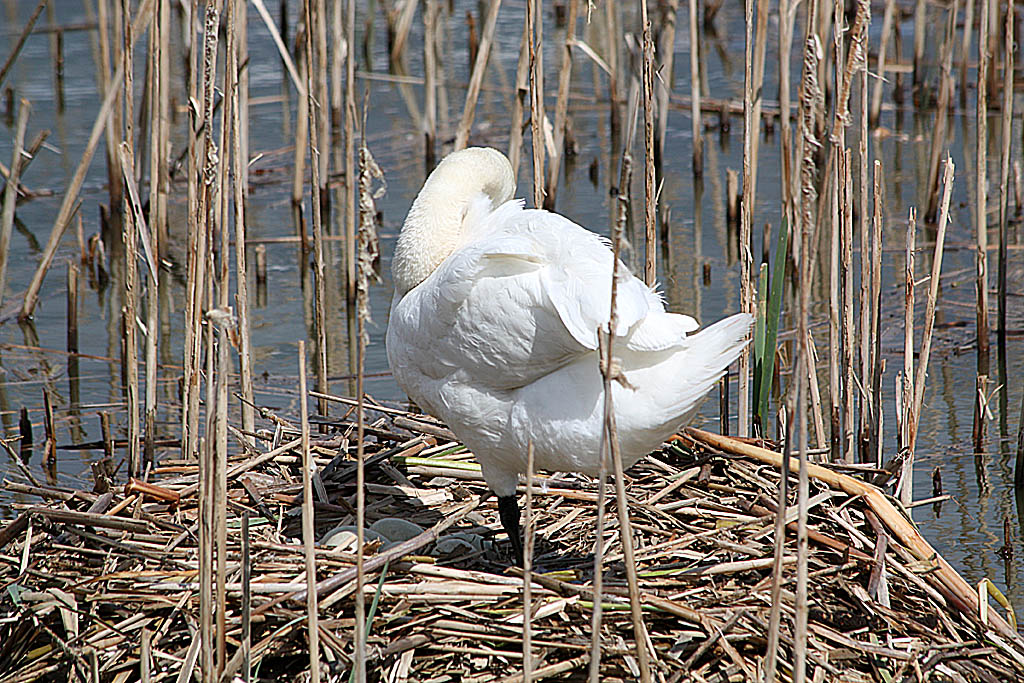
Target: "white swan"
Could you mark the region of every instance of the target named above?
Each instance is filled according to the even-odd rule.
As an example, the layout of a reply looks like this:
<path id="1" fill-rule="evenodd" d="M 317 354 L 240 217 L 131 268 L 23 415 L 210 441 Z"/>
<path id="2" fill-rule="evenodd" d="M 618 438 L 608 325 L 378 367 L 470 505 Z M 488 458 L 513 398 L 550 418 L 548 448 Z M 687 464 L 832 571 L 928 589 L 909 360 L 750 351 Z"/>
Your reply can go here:
<path id="1" fill-rule="evenodd" d="M 413 203 L 399 237 L 391 267 L 395 290 L 386 338 L 387 354 L 395 380 L 420 407 L 445 421 L 477 457 L 487 484 L 498 495 L 500 518 L 520 558 L 519 513 L 515 498 L 518 476 L 526 470 L 527 444 L 532 441 L 538 469 L 598 473 L 603 411 L 603 388 L 598 359 L 598 328 L 608 329 L 613 258 L 606 240 L 553 212 L 524 209 L 522 200 L 511 200 L 515 187 L 512 166 L 502 153 L 490 148 L 470 148 L 449 155 L 433 170 Z M 613 401 L 624 468 L 632 465 L 693 418 L 700 402 L 745 345 L 752 319 L 749 314 L 736 314 L 690 337 L 699 324 L 689 316 L 666 312 L 659 296 L 620 264 L 617 303 L 618 322 L 612 349 L 627 382 L 613 384 Z"/>

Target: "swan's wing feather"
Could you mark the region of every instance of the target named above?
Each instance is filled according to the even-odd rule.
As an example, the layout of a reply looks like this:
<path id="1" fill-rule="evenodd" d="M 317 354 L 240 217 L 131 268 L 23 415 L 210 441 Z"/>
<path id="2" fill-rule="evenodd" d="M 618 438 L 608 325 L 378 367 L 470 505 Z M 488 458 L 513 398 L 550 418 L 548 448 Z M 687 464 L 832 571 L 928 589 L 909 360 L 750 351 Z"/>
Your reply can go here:
<path id="1" fill-rule="evenodd" d="M 416 306 L 417 345 L 429 345 L 433 367 L 422 371 L 427 374 L 458 372 L 475 382 L 506 389 L 520 388 L 598 348 L 598 328 L 607 329 L 610 314 L 612 255 L 607 241 L 554 213 L 523 209 L 520 202 L 508 202 L 482 219 L 485 225 L 475 226 L 468 241 L 404 298 L 401 307 Z M 684 343 L 686 333 L 697 326 L 693 318 L 665 313 L 661 298 L 620 264 L 617 291 L 617 321 L 615 333 L 631 350 L 664 350 Z"/>

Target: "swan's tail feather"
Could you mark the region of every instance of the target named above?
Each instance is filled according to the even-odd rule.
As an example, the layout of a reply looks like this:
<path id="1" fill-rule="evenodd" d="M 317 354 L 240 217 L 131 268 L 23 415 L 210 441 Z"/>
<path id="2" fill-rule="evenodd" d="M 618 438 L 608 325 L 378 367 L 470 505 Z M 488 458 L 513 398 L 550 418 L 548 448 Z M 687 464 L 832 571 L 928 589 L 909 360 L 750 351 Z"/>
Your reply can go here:
<path id="1" fill-rule="evenodd" d="M 703 398 L 710 391 L 749 342 L 749 333 L 754 321 L 753 316 L 747 313 L 737 313 L 687 337 L 688 349 L 681 357 L 677 369 L 679 376 L 677 387 L 682 404 L 675 409 L 682 413 L 687 421 L 692 417 Z"/>

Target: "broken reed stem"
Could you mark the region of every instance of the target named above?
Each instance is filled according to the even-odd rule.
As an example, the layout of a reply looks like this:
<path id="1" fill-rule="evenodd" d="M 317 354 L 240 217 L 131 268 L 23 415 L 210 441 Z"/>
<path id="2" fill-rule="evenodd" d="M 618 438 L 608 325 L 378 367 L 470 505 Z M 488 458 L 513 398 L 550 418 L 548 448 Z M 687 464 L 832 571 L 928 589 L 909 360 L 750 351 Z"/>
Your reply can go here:
<path id="1" fill-rule="evenodd" d="M 26 40 L 31 33 L 36 22 L 42 11 L 47 4 L 47 0 L 40 0 L 24 26 L 2 67 L 0 67 L 0 86 L 2 86 L 8 73 L 19 55 Z"/>
<path id="2" fill-rule="evenodd" d="M 915 277 L 916 209 L 912 207 L 909 212 L 906 231 L 905 269 L 904 284 L 905 299 L 904 306 L 904 322 L 905 326 L 903 374 L 902 383 L 899 448 L 904 454 L 904 462 L 900 478 L 900 485 L 897 495 L 905 505 L 912 501 L 912 479 L 914 452 L 912 436 L 916 422 L 914 406 L 914 361 Z"/>
<path id="3" fill-rule="evenodd" d="M 323 230 L 321 174 L 327 159 L 318 146 L 326 141 L 320 135 L 323 122 L 320 112 L 326 113 L 326 108 L 317 105 L 326 99 L 326 84 L 314 80 L 314 73 L 325 74 L 327 66 L 323 58 L 323 53 L 316 49 L 314 38 L 322 29 L 323 17 L 320 13 L 321 7 L 317 0 L 305 0 L 306 38 L 307 106 L 310 158 L 314 255 L 314 298 L 317 363 L 316 368 L 317 392 L 329 393 L 327 370 L 327 325 L 325 305 L 325 267 L 323 249 Z M 329 403 L 324 399 L 318 399 L 318 413 L 322 416 L 327 416 Z"/>
<path id="4" fill-rule="evenodd" d="M 936 240 L 925 315 L 925 323 L 916 378 L 914 384 L 915 393 L 914 402 L 914 423 L 910 439 L 910 447 L 912 452 L 916 443 L 917 429 L 923 403 L 925 380 L 934 325 L 935 310 L 940 279 L 945 235 L 949 216 L 949 208 L 954 172 L 954 166 L 951 157 L 947 156 L 943 178 L 943 192 L 939 222 L 937 227 Z"/>
<path id="5" fill-rule="evenodd" d="M 27 99 L 21 98 L 19 104 L 11 167 L 4 189 L 2 211 L 0 215 L 0 304 L 2 304 L 6 285 L 6 272 L 9 255 L 9 247 L 13 227 L 17 197 L 17 192 L 21 170 L 24 165 L 22 161 L 24 141 L 31 106 Z"/>
<path id="6" fill-rule="evenodd" d="M 85 150 L 66 191 L 38 265 L 25 296 L 19 315 L 20 319 L 25 320 L 32 317 L 43 280 L 52 262 L 64 233 L 77 207 L 79 193 L 100 138 L 121 88 L 121 81 L 123 77 L 123 64 L 119 64 L 114 76 L 107 84 L 104 99 L 93 125 Z M 151 0 L 141 0 L 131 31 L 133 41 L 147 29 L 151 15 L 149 8 Z"/>
<path id="7" fill-rule="evenodd" d="M 554 127 L 554 149 L 547 170 L 546 193 L 544 199 L 544 208 L 550 211 L 554 211 L 561 161 L 565 154 L 565 134 L 572 67 L 572 46 L 575 41 L 575 35 L 578 6 L 578 0 L 568 0 L 566 36 L 562 52 L 562 59 L 559 74 Z"/>
<path id="8" fill-rule="evenodd" d="M 529 38 L 529 24 L 524 20 L 517 63 L 515 87 L 513 95 L 511 124 L 509 138 L 509 150 L 508 157 L 513 170 L 514 177 L 518 180 L 520 165 L 523 136 L 523 126 L 524 100 L 529 94 L 528 82 L 530 65 L 528 44 Z"/>
<path id="9" fill-rule="evenodd" d="M 738 243 L 740 266 L 740 308 L 742 312 L 754 313 L 754 297 L 752 277 L 752 255 L 750 251 L 754 198 L 751 193 L 752 187 L 754 145 L 753 138 L 757 136 L 753 114 L 754 83 L 753 64 L 753 37 L 755 0 L 745 0 L 745 58 L 743 110 L 744 114 L 744 138 L 742 168 L 743 175 L 739 238 Z M 742 437 L 748 436 L 750 428 L 750 349 L 745 346 L 739 356 L 737 390 L 738 421 L 737 434 Z"/>
<path id="10" fill-rule="evenodd" d="M 309 246 L 306 242 L 306 231 L 304 225 L 303 204 L 306 152 L 310 134 L 310 99 L 314 95 L 308 94 L 311 90 L 312 76 L 307 59 L 301 59 L 299 67 L 304 86 L 298 95 L 297 112 L 294 133 L 294 155 L 291 200 L 295 233 L 301 237 L 300 256 L 304 261 Z M 302 57 L 307 57 L 311 51 L 309 49 L 309 28 L 304 29 L 308 39 L 297 44 L 296 49 Z M 304 6 L 311 0 L 305 0 Z"/>
<path id="11" fill-rule="evenodd" d="M 530 87 L 533 170 L 534 207 L 542 208 L 544 192 L 544 155 L 545 149 L 542 126 L 544 120 L 542 50 L 537 48 L 543 46 L 542 37 L 542 0 L 527 0 L 526 20 L 529 32 L 529 83 Z"/>
<path id="12" fill-rule="evenodd" d="M 523 656 L 523 683 L 530 683 L 533 678 L 532 643 L 532 621 L 533 617 L 532 600 L 532 566 L 535 536 L 534 532 L 533 497 L 532 493 L 535 455 L 532 438 L 527 445 L 527 459 L 525 505 L 525 534 L 523 552 Z"/>
<path id="13" fill-rule="evenodd" d="M 1002 358 L 1006 358 L 1007 284 L 1008 191 L 1009 165 L 1012 135 L 1013 106 L 1014 44 L 1014 24 L 1015 4 L 1014 0 L 1008 0 L 1005 16 L 1004 72 L 1001 133 L 1002 137 L 1000 182 L 999 191 L 999 245 L 997 271 L 997 344 Z"/>
<path id="14" fill-rule="evenodd" d="M 654 158 L 654 125 L 653 121 L 654 107 L 653 96 L 654 48 L 647 8 L 647 0 L 639 0 L 643 39 L 643 75 L 642 91 L 644 115 L 645 176 L 645 257 L 644 280 L 649 287 L 655 286 L 657 275 L 656 260 L 657 254 L 656 213 L 656 196 Z"/>
<path id="15" fill-rule="evenodd" d="M 885 78 L 886 61 L 888 48 L 892 33 L 896 7 L 895 0 L 886 0 L 885 10 L 883 18 L 883 23 L 875 70 L 876 76 L 872 93 L 869 117 L 870 126 L 877 126 L 879 121 L 882 97 L 882 91 Z"/>
<path id="16" fill-rule="evenodd" d="M 501 4 L 501 0 L 491 0 L 482 37 L 477 53 L 468 87 L 462 116 L 457 130 L 454 150 L 457 151 L 465 148 L 468 142 L 473 121 L 478 97 L 486 71 L 490 50 L 493 42 L 497 19 Z"/>
<path id="17" fill-rule="evenodd" d="M 697 26 L 697 0 L 688 0 L 689 12 L 690 62 L 691 96 L 691 132 L 693 140 L 692 168 L 695 176 L 699 177 L 703 176 L 703 129 L 701 117 L 701 102 L 699 53 L 699 34 Z"/>
<path id="18" fill-rule="evenodd" d="M 305 562 L 305 577 L 307 587 L 316 586 L 315 529 L 312 478 L 314 465 L 310 448 L 310 431 L 308 415 L 308 398 L 306 377 L 305 342 L 299 339 L 298 346 L 298 372 L 299 376 L 302 466 L 302 528 Z M 310 682 L 315 683 L 319 681 L 319 660 L 318 601 L 317 590 L 306 590 L 307 617 L 306 621 L 309 650 Z"/>
<path id="19" fill-rule="evenodd" d="M 246 103 L 242 96 L 240 59 L 244 46 L 241 41 L 245 16 L 243 0 L 229 0 L 233 22 L 228 30 L 229 36 L 235 35 L 235 40 L 228 39 L 232 45 L 227 52 L 228 96 L 231 112 L 231 156 L 233 183 L 236 283 L 235 307 L 237 312 L 239 368 L 239 375 L 241 394 L 241 413 L 242 431 L 249 433 L 254 431 L 255 425 L 247 273 L 245 214 L 246 176 L 247 161 L 244 155 L 242 124 L 244 120 L 242 107 Z"/>
<path id="20" fill-rule="evenodd" d="M 954 86 L 952 71 L 952 58 L 956 19 L 959 0 L 955 0 L 948 15 L 945 36 L 942 51 L 942 69 L 936 111 L 935 124 L 932 131 L 932 141 L 928 174 L 928 203 L 925 217 L 927 221 L 934 222 L 938 208 L 940 164 L 943 152 L 946 148 L 946 132 L 948 124 L 948 114 Z"/>
<path id="21" fill-rule="evenodd" d="M 661 185 L 664 179 L 664 152 L 667 130 L 670 91 L 674 83 L 674 48 L 679 0 L 663 0 L 659 5 L 661 20 L 658 38 L 657 54 L 659 62 L 658 66 L 657 93 L 657 116 L 655 134 L 655 168 L 657 183 Z M 662 219 L 662 230 L 668 230 L 667 220 Z M 693 42 L 692 45 L 695 50 L 697 43 Z"/>

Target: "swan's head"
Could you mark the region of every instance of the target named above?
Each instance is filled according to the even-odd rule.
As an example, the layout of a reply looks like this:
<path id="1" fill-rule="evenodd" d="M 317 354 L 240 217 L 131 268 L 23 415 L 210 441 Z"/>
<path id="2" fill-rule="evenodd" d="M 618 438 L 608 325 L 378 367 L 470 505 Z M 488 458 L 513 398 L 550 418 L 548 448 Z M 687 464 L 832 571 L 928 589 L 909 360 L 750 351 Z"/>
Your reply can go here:
<path id="1" fill-rule="evenodd" d="M 454 152 L 443 159 L 428 177 L 409 211 L 398 240 L 392 265 L 392 272 L 396 291 L 403 295 L 427 278 L 462 242 L 465 218 L 475 200 L 483 196 L 489 200 L 493 209 L 512 198 L 515 190 L 515 179 L 511 164 L 504 154 L 492 148 L 476 147 Z"/>

